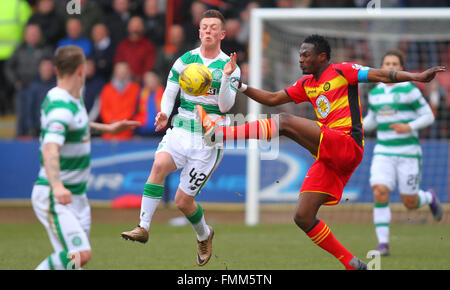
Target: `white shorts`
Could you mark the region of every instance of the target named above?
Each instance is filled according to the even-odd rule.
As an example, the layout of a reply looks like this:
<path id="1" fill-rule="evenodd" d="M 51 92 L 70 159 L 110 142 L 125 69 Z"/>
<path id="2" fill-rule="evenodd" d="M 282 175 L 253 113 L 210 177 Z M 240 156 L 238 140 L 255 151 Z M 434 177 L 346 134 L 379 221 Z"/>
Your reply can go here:
<path id="1" fill-rule="evenodd" d="M 34 185 L 32 193 L 32 206 L 37 217 L 47 230 L 50 240 L 55 252 L 65 251 L 69 253 L 74 253 L 82 251 L 92 250 L 88 239 L 91 225 L 91 219 L 90 208 L 86 194 L 77 195 L 73 194 L 71 203 L 66 205 L 59 204 L 51 193 L 50 187 L 45 185 Z"/>
<path id="2" fill-rule="evenodd" d="M 400 194 L 409 195 L 414 195 L 418 194 L 419 190 L 421 167 L 421 158 L 409 157 L 391 156 L 376 154 L 373 157 L 370 172 L 370 185 L 372 186 L 381 184 L 387 186 L 391 192 L 395 189 L 396 183 L 398 180 L 398 190 Z"/>
<path id="3" fill-rule="evenodd" d="M 223 148 L 206 147 L 203 143 L 202 136 L 199 134 L 190 132 L 181 128 L 168 129 L 165 135 L 159 145 L 156 154 L 160 152 L 166 152 L 171 155 L 176 165 L 177 169 L 181 169 L 179 189 L 191 196 L 196 196 L 206 184 L 214 171 L 220 163 L 223 157 Z"/>

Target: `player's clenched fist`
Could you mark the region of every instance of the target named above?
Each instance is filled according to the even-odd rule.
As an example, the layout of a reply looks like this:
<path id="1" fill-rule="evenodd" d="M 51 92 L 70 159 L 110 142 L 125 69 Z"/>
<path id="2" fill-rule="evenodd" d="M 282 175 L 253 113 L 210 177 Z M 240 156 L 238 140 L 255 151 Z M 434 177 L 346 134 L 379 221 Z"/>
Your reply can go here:
<path id="1" fill-rule="evenodd" d="M 72 195 L 71 191 L 66 188 L 62 185 L 54 188 L 53 189 L 53 193 L 55 198 L 57 202 L 63 205 L 64 205 L 68 204 L 72 202 Z"/>

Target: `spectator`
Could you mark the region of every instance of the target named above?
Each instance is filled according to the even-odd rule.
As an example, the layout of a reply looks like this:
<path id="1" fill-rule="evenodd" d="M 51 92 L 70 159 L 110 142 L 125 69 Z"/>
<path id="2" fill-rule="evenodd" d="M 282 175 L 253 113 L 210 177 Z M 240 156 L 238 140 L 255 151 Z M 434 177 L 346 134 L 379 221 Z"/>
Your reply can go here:
<path id="1" fill-rule="evenodd" d="M 40 115 L 41 105 L 47 94 L 49 90 L 56 86 L 56 81 L 54 73 L 54 69 L 52 60 L 48 58 L 43 58 L 39 65 L 39 75 L 30 85 L 26 93 L 27 108 L 26 112 L 26 117 L 28 124 L 29 132 L 32 137 L 38 137 L 40 133 Z"/>
<path id="2" fill-rule="evenodd" d="M 187 51 L 191 49 L 184 40 L 184 31 L 181 25 L 173 24 L 169 29 L 168 40 L 168 44 L 165 46 L 160 48 L 158 52 L 153 71 L 158 75 L 161 80 L 165 80 L 169 74 L 171 68 L 178 57 L 179 57 Z"/>
<path id="3" fill-rule="evenodd" d="M 79 18 L 82 25 L 82 36 L 88 38 L 93 26 L 97 23 L 104 21 L 104 17 L 103 8 L 100 4 L 98 0 L 55 0 L 55 11 L 61 18 L 65 22 L 71 18 Z M 74 12 L 69 13 L 68 7 L 75 8 L 80 8 L 79 13 L 78 12 L 72 13 Z M 111 6 L 111 4 L 108 5 Z"/>
<path id="4" fill-rule="evenodd" d="M 155 46 L 144 36 L 144 26 L 142 18 L 136 16 L 129 20 L 128 29 L 129 36 L 120 43 L 116 51 L 114 63 L 123 62 L 127 62 L 130 66 L 132 77 L 135 81 L 140 82 L 144 73 L 153 68 L 156 52 Z"/>
<path id="5" fill-rule="evenodd" d="M 155 125 L 154 127 L 155 118 L 160 109 L 161 100 L 164 89 L 157 74 L 151 71 L 149 71 L 144 74 L 143 81 L 143 86 L 139 94 L 138 104 L 137 109 L 137 114 L 134 120 L 141 122 L 142 125 L 135 130 L 135 134 L 142 136 L 151 136 L 160 135 L 160 133 L 155 131 Z"/>
<path id="6" fill-rule="evenodd" d="M 247 43 L 250 36 L 249 32 L 250 28 L 250 16 L 251 10 L 255 9 L 260 7 L 260 3 L 255 1 L 251 1 L 247 6 L 245 10 L 243 10 L 240 14 L 241 23 L 241 27 L 240 32 L 236 39 L 242 44 L 246 44 Z"/>
<path id="7" fill-rule="evenodd" d="M 114 0 L 112 5 L 113 9 L 112 13 L 108 14 L 105 19 L 107 27 L 111 33 L 111 37 L 114 44 L 117 44 L 123 40 L 127 37 L 127 26 L 130 19 L 131 19 L 130 4 L 128 0 Z"/>
<path id="8" fill-rule="evenodd" d="M 94 26 L 92 30 L 93 50 L 93 58 L 95 65 L 96 74 L 101 75 L 107 82 L 111 77 L 114 58 L 115 50 L 115 46 L 112 42 L 107 26 L 105 24 L 99 23 Z"/>
<path id="9" fill-rule="evenodd" d="M 59 41 L 56 48 L 67 45 L 74 45 L 78 46 L 82 48 L 87 58 L 92 54 L 93 49 L 92 44 L 90 40 L 82 36 L 82 25 L 80 19 L 76 18 L 70 18 L 66 24 L 66 30 L 67 36 Z"/>
<path id="10" fill-rule="evenodd" d="M 191 19 L 189 19 L 185 22 L 184 27 L 185 35 L 185 39 L 188 43 L 190 47 L 195 47 L 198 40 L 199 30 L 199 25 L 202 14 L 207 10 L 207 6 L 203 3 L 199 1 L 194 1 L 191 6 L 190 13 L 191 11 Z"/>
<path id="11" fill-rule="evenodd" d="M 0 91 L 0 114 L 9 113 L 13 108 L 12 102 L 13 98 L 10 96 L 14 95 L 14 87 L 8 83 L 5 71 L 6 63 L 13 53 L 16 48 L 23 41 L 23 29 L 29 18 L 32 13 L 30 6 L 25 0 L 10 0 L 7 2 L 3 0 L 1 5 L 0 22 L 0 84 L 2 84 L 2 88 Z M 16 21 L 11 21 L 12 18 Z"/>
<path id="12" fill-rule="evenodd" d="M 239 64 L 247 60 L 247 51 L 246 45 L 242 44 L 236 40 L 240 32 L 241 28 L 240 20 L 236 19 L 227 19 L 225 27 L 226 31 L 225 39 L 222 40 L 221 47 L 222 51 L 228 55 L 229 55 L 233 52 L 237 52 L 237 63 Z"/>
<path id="13" fill-rule="evenodd" d="M 106 82 L 102 75 L 96 74 L 95 61 L 91 58 L 86 59 L 86 78 L 85 83 L 82 94 L 86 109 L 89 115 L 89 119 L 92 121 L 96 121 L 99 115 L 99 97 L 102 90 Z"/>
<path id="14" fill-rule="evenodd" d="M 36 12 L 29 18 L 29 23 L 35 23 L 39 25 L 41 29 L 43 38 L 46 44 L 56 47 L 58 40 L 62 37 L 64 32 L 62 28 L 63 21 L 57 13 L 56 13 L 54 4 L 55 0 L 39 0 L 37 3 Z"/>
<path id="15" fill-rule="evenodd" d="M 36 77 L 38 73 L 39 64 L 43 58 L 52 56 L 52 50 L 48 47 L 41 44 L 41 31 L 38 25 L 30 23 L 26 26 L 24 34 L 25 42 L 18 46 L 11 57 L 7 62 L 5 66 L 5 73 L 8 80 L 15 88 L 15 94 L 17 125 L 17 136 L 24 136 L 28 135 L 29 131 L 26 120 L 27 111 L 26 110 L 27 106 L 26 95 L 26 91 L 31 83 Z"/>
<path id="16" fill-rule="evenodd" d="M 144 18 L 143 16 L 146 37 L 152 41 L 157 47 L 163 46 L 165 41 L 165 31 L 166 23 L 165 14 L 159 12 L 158 0 L 146 0 L 144 4 Z"/>
<path id="17" fill-rule="evenodd" d="M 104 16 L 99 4 L 92 0 L 79 0 L 80 2 L 81 11 L 77 16 L 80 20 L 82 27 L 82 35 L 87 38 L 89 38 L 93 27 L 96 23 L 100 23 L 104 20 Z"/>
<path id="18" fill-rule="evenodd" d="M 111 82 L 107 83 L 100 93 L 100 116 L 103 122 L 107 124 L 126 119 L 133 119 L 135 114 L 140 87 L 138 83 L 132 81 L 130 69 L 129 65 L 125 62 L 118 62 L 114 67 L 113 76 Z M 131 138 L 133 134 L 129 129 L 128 131 L 124 131 L 118 134 L 102 134 L 102 138 L 110 140 L 117 139 L 122 140 Z"/>

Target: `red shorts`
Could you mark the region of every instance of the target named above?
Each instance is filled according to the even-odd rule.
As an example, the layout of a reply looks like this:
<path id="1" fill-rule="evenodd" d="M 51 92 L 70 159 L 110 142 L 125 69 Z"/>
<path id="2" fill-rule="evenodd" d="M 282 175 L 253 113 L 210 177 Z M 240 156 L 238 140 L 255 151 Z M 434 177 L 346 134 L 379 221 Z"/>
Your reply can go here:
<path id="1" fill-rule="evenodd" d="M 318 156 L 315 156 L 316 160 L 312 165 L 307 173 L 300 190 L 300 194 L 304 192 L 315 192 L 327 194 L 329 197 L 324 205 L 337 205 L 341 199 L 344 187 L 361 161 L 363 156 L 363 150 L 350 135 L 344 132 L 331 129 L 324 125 L 321 125 L 321 136 L 318 153 Z"/>

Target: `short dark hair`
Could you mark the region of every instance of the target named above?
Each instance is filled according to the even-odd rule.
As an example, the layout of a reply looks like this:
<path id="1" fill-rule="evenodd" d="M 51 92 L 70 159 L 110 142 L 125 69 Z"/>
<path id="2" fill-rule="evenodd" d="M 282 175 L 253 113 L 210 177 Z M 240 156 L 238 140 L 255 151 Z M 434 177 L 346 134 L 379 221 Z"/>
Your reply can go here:
<path id="1" fill-rule="evenodd" d="M 223 29 L 224 27 L 225 29 L 225 18 L 221 12 L 217 10 L 213 9 L 209 9 L 211 10 L 206 10 L 202 15 L 200 21 L 205 18 L 217 18 L 221 21 Z"/>
<path id="2" fill-rule="evenodd" d="M 401 50 L 397 49 L 392 49 L 394 50 L 389 50 L 385 52 L 382 58 L 382 61 L 381 66 L 386 56 L 396 56 L 399 60 L 400 64 L 404 69 L 405 65 L 405 59 L 406 59 L 405 55 Z"/>
<path id="3" fill-rule="evenodd" d="M 306 39 L 302 42 L 305 43 L 309 43 L 314 45 L 315 49 L 316 54 L 325 53 L 328 61 L 329 59 L 330 61 L 331 49 L 329 43 L 323 36 L 315 34 L 314 34 L 304 38 Z"/>

